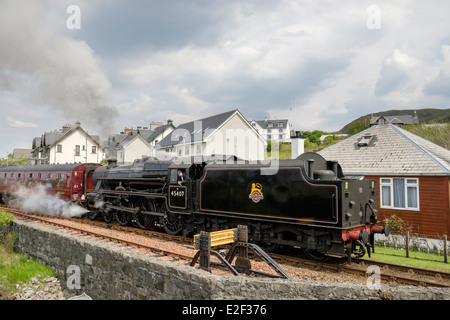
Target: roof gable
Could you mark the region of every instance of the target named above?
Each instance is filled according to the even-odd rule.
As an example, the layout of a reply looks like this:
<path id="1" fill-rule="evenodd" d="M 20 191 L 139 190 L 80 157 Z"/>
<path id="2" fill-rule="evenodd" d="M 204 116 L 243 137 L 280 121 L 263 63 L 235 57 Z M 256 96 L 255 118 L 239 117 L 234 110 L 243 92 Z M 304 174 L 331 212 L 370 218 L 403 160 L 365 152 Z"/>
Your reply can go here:
<path id="1" fill-rule="evenodd" d="M 76 127 L 65 133 L 55 133 L 55 137 L 57 137 L 52 141 L 54 141 L 49 147 L 49 148 L 53 148 L 54 147 L 59 143 L 61 142 L 74 133 L 78 131 L 79 131 L 89 139 L 96 145 L 100 148 L 102 148 L 98 141 L 95 139 L 84 130 L 80 127 Z M 49 143 L 46 142 L 47 146 Z M 48 134 L 47 132 L 46 135 Z"/>
<path id="2" fill-rule="evenodd" d="M 122 142 L 117 145 L 116 149 L 122 149 L 127 147 L 132 144 L 132 143 L 138 139 L 150 148 L 152 148 L 151 147 L 145 139 L 139 134 L 129 134 Z"/>

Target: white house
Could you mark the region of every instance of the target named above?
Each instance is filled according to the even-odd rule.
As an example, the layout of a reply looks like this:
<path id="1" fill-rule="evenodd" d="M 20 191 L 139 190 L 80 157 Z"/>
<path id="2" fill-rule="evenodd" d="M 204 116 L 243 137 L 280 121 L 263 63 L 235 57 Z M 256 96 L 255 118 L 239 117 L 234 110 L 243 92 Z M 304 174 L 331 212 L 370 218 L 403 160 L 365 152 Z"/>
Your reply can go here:
<path id="1" fill-rule="evenodd" d="M 234 155 L 239 158 L 252 161 L 259 160 L 264 160 L 265 152 L 267 143 L 264 139 L 250 124 L 237 109 L 180 125 L 166 137 L 159 142 L 159 149 L 156 155 L 159 158 L 184 157 L 202 155 L 208 156 L 216 154 L 230 155 Z"/>
<path id="2" fill-rule="evenodd" d="M 86 131 L 81 128 L 80 122 L 76 121 L 75 126 L 66 125 L 59 131 L 54 131 L 45 133 L 40 137 L 33 138 L 33 155 L 32 162 L 35 164 L 52 164 L 75 163 L 79 162 L 84 163 L 90 162 L 95 163 L 101 162 L 104 158 L 104 151 L 98 141 L 98 137 L 89 135 Z"/>
<path id="3" fill-rule="evenodd" d="M 117 155 L 117 164 L 129 164 L 134 162 L 134 160 L 139 159 L 146 156 L 153 156 L 153 149 L 147 141 L 138 133 L 129 132 L 131 133 L 116 147 Z"/>
<path id="4" fill-rule="evenodd" d="M 291 142 L 290 137 L 290 132 L 291 126 L 290 128 L 289 120 L 285 119 L 275 120 L 268 120 L 266 117 L 265 120 L 253 120 L 249 122 L 254 128 L 267 142 L 271 141 L 276 142 Z"/>

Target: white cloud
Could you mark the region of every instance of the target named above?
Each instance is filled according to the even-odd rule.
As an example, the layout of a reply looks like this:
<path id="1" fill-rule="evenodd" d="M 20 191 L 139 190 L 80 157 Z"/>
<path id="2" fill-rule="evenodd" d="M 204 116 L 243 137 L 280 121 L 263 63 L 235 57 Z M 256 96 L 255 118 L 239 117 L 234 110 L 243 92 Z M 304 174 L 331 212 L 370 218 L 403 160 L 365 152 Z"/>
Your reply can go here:
<path id="1" fill-rule="evenodd" d="M 19 120 L 17 120 L 11 117 L 6 117 L 7 122 L 8 126 L 12 127 L 21 128 L 37 128 L 38 126 L 37 124 L 30 122 L 26 122 Z"/>

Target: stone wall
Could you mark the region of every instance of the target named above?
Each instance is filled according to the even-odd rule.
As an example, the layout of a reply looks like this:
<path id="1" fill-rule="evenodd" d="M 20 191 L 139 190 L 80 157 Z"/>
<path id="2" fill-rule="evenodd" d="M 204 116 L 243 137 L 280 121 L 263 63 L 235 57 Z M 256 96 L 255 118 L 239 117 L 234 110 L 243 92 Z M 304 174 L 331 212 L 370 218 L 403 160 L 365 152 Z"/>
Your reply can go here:
<path id="1" fill-rule="evenodd" d="M 16 246 L 17 251 L 28 254 L 32 258 L 53 269 L 57 274 L 66 293 L 70 296 L 85 293 L 94 299 L 111 299 L 120 300 L 124 299 L 193 300 L 247 300 L 314 299 L 331 300 L 344 299 L 369 300 L 392 299 L 427 299 L 450 300 L 450 289 L 434 289 L 418 287 L 392 287 L 382 286 L 379 290 L 369 289 L 366 285 L 304 281 L 298 280 L 293 281 L 277 279 L 226 276 L 213 275 L 207 272 L 182 264 L 134 253 L 116 246 L 79 236 L 74 236 L 62 231 L 56 231 L 40 226 L 16 220 L 13 226 L 13 232 L 19 236 Z"/>

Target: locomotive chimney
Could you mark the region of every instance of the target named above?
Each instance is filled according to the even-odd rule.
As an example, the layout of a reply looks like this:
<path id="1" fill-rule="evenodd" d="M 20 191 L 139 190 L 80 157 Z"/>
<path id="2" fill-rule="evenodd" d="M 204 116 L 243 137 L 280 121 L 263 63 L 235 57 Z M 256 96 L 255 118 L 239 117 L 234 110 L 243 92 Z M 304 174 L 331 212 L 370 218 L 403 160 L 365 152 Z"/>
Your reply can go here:
<path id="1" fill-rule="evenodd" d="M 107 168 L 112 168 L 117 167 L 117 159 L 112 157 L 113 158 L 108 158 L 107 161 L 108 165 L 107 163 Z"/>

